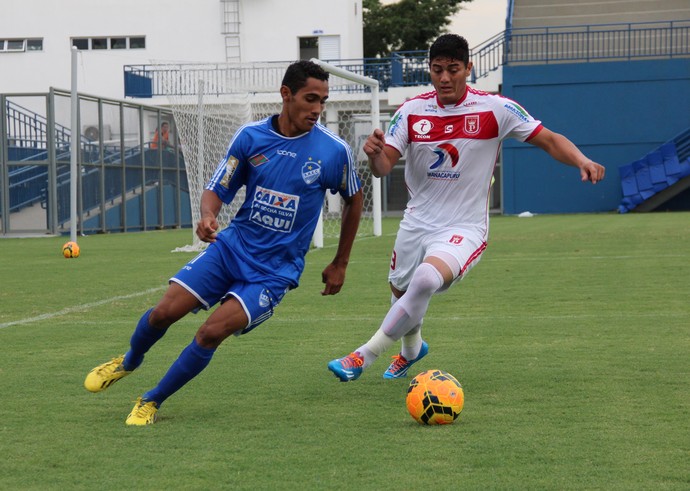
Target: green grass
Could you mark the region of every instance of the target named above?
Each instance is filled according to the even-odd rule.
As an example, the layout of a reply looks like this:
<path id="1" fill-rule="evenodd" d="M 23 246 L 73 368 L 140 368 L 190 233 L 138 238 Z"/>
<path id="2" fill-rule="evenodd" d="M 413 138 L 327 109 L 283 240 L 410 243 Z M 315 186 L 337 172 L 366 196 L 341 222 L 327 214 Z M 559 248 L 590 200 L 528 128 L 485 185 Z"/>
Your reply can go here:
<path id="1" fill-rule="evenodd" d="M 321 297 L 320 273 L 335 251 L 332 245 L 310 252 L 300 288 L 288 294 L 271 320 L 249 335 L 227 341 L 204 372 L 165 403 L 156 426 L 130 429 L 123 424 L 135 398 L 154 385 L 189 341 L 207 313 L 185 317 L 148 353 L 145 364 L 134 374 L 100 395 L 88 393 L 82 386 L 85 375 L 94 366 L 126 350 L 133 327 L 143 311 L 159 299 L 167 280 L 191 255 L 169 251 L 190 241 L 191 230 L 80 237 L 82 256 L 75 260 L 62 259 L 59 248 L 66 238 L 0 239 L 0 489 L 171 489 L 322 490 L 527 489 L 686 490 L 690 488 L 690 213 L 667 214 L 587 215 L 492 218 L 491 241 L 482 261 L 459 285 L 433 299 L 423 330 L 431 352 L 412 372 L 440 367 L 456 376 L 464 385 L 467 402 L 458 422 L 446 427 L 422 427 L 409 418 L 404 403 L 407 382 L 381 379 L 389 358 L 383 357 L 355 383 L 340 384 L 326 369 L 327 362 L 352 350 L 370 337 L 387 311 L 390 295 L 385 277 L 397 222 L 385 220 L 383 237 L 357 241 L 343 292 L 335 297 Z"/>

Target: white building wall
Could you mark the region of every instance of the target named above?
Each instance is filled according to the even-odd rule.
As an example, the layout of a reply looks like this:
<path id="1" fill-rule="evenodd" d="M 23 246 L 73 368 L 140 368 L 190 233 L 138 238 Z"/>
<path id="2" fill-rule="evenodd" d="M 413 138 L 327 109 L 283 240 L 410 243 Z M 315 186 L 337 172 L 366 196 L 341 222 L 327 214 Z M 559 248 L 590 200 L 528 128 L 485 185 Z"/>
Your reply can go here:
<path id="1" fill-rule="evenodd" d="M 167 61 L 186 62 L 224 62 L 226 58 L 222 11 L 223 5 L 220 0 L 168 0 L 164 3 L 147 0 L 3 0 L 0 12 L 0 39 L 43 38 L 43 51 L 0 52 L 0 93 L 47 92 L 50 86 L 69 90 L 71 37 L 146 36 L 146 49 L 81 51 L 79 61 L 79 91 L 107 98 L 124 99 L 123 66 Z M 362 23 L 361 0 L 238 0 L 240 4 L 240 37 L 242 62 L 277 61 L 291 61 L 299 58 L 299 36 L 336 35 L 341 37 L 341 58 L 362 58 Z"/>
<path id="2" fill-rule="evenodd" d="M 362 21 L 362 0 L 285 0 L 281 1 L 261 0 L 242 1 L 242 47 L 243 61 L 292 61 L 299 58 L 299 37 L 340 36 L 340 59 L 363 58 Z"/>

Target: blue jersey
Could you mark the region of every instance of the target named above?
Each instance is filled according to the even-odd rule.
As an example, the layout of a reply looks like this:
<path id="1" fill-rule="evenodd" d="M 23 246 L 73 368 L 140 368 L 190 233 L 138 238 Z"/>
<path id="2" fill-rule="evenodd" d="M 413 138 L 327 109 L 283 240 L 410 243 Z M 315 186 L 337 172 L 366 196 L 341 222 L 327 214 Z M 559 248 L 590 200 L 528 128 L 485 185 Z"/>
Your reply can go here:
<path id="1" fill-rule="evenodd" d="M 281 136 L 273 127 L 273 116 L 241 127 L 232 138 L 227 151 L 205 189 L 215 192 L 224 203 L 230 203 L 239 189 L 246 185 L 246 198 L 229 226 L 218 234 L 218 240 L 224 242 L 240 260 L 240 265 L 245 282 L 260 282 L 268 276 L 282 278 L 295 288 L 304 268 L 304 258 L 310 246 L 327 190 L 349 197 L 357 193 L 361 184 L 356 172 L 354 159 L 349 145 L 325 127 L 317 123 L 310 132 L 294 137 Z"/>

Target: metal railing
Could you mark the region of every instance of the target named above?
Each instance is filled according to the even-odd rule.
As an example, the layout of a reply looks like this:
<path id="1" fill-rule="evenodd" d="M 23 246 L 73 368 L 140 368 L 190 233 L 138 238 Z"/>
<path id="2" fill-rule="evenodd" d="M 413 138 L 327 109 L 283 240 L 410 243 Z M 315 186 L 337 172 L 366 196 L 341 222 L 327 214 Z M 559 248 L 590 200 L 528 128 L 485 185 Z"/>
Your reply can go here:
<path id="1" fill-rule="evenodd" d="M 676 21 L 507 29 L 472 49 L 470 54 L 474 65 L 472 81 L 485 77 L 503 65 L 590 62 L 682 57 L 690 56 L 690 20 Z M 288 62 L 246 64 L 190 64 L 124 65 L 125 97 L 147 97 L 173 95 L 193 95 L 198 93 L 198 80 L 204 79 L 205 93 L 218 95 L 236 92 L 257 92 L 276 91 Z M 391 57 L 335 60 L 325 60 L 334 65 L 378 80 L 382 91 L 392 87 L 429 84 L 427 52 L 423 51 L 392 52 Z M 330 87 L 333 92 L 353 90 L 351 85 Z"/>

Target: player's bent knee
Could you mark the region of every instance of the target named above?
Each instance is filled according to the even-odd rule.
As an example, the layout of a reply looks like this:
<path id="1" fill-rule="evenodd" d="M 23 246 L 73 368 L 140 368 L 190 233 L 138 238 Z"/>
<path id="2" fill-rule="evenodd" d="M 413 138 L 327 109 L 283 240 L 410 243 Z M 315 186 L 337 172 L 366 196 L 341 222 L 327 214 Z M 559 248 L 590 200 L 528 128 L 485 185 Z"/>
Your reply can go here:
<path id="1" fill-rule="evenodd" d="M 198 330 L 195 337 L 198 344 L 205 348 L 217 348 L 224 340 L 237 331 L 242 330 L 241 326 L 224 325 L 219 323 L 210 324 L 206 321 Z"/>
<path id="2" fill-rule="evenodd" d="M 420 294 L 425 294 L 430 296 L 442 286 L 444 282 L 442 276 L 434 266 L 423 262 L 417 269 L 413 277 L 408 290 L 413 289 Z"/>

